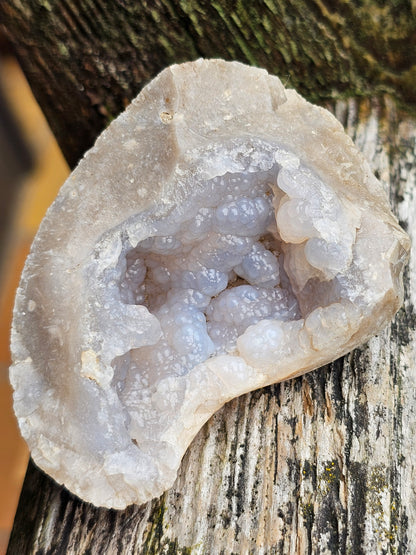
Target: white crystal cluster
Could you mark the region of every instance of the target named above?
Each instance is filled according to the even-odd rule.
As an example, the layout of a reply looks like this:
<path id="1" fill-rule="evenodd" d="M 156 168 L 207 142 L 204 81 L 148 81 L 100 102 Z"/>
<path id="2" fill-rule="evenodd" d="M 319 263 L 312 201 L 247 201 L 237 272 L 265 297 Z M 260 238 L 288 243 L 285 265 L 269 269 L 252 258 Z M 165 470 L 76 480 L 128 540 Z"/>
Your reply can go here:
<path id="1" fill-rule="evenodd" d="M 97 505 L 120 508 L 156 497 L 172 484 L 184 452 L 201 425 L 226 401 L 242 393 L 306 372 L 347 352 L 387 324 L 402 303 L 401 270 L 409 249 L 408 239 L 391 213 L 382 188 L 337 122 L 328 112 L 309 104 L 263 70 L 218 60 L 199 61 L 165 69 L 103 134 L 66 182 L 43 222 L 28 258 L 16 299 L 12 338 L 13 364 L 11 372 L 17 418 L 36 463 L 79 496 Z"/>

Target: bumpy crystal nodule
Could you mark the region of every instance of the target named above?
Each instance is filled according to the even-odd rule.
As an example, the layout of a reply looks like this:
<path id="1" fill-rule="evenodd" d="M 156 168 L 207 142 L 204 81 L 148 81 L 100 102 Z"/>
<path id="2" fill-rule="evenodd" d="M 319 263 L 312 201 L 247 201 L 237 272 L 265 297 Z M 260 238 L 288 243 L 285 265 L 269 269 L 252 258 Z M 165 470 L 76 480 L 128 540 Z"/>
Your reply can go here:
<path id="1" fill-rule="evenodd" d="M 80 497 L 96 505 L 117 508 L 150 500 L 172 485 L 184 451 L 204 422 L 226 401 L 245 392 L 298 375 L 340 357 L 388 324 L 402 302 L 401 268 L 409 250 L 409 240 L 392 214 L 382 187 L 332 114 L 305 101 L 294 90 L 285 90 L 279 79 L 262 70 L 223 60 L 200 60 L 170 67 L 157 76 L 101 136 L 63 186 L 38 231 L 17 292 L 12 333 L 13 364 L 10 374 L 15 393 L 15 412 L 36 464 Z"/>

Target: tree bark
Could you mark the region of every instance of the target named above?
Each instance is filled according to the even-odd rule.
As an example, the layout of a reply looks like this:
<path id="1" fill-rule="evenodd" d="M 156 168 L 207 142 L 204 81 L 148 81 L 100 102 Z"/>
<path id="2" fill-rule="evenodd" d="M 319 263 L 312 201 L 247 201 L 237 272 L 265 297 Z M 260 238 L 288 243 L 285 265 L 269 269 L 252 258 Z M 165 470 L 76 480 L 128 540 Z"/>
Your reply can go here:
<path id="1" fill-rule="evenodd" d="M 3 0 L 0 4 L 0 20 L 14 45 L 24 71 L 70 165 L 74 165 L 94 141 L 97 135 L 158 72 L 168 65 L 194 59 L 200 56 L 232 59 L 265 68 L 312 101 L 353 96 L 360 96 L 388 92 L 409 108 L 416 102 L 416 6 L 409 0 L 398 0 L 390 3 L 377 0 L 334 0 L 258 0 L 254 3 L 231 0 L 153 0 L 145 2 L 122 0 Z"/>
<path id="2" fill-rule="evenodd" d="M 205 554 L 254 553 L 416 553 L 416 485 L 413 455 L 416 427 L 416 263 L 414 251 L 405 276 L 405 303 L 390 328 L 356 351 L 313 373 L 235 399 L 212 417 L 192 443 L 185 456 L 175 485 L 158 500 L 122 511 L 99 509 L 80 501 L 30 463 L 23 488 L 8 554 L 192 553 Z M 406 85 L 415 73 L 414 38 L 415 21 L 408 1 L 381 7 L 375 0 L 331 3 L 331 9 L 321 1 L 257 1 L 254 7 L 237 2 L 158 1 L 151 3 L 116 2 L 11 0 L 0 6 L 0 13 L 37 96 L 70 163 L 74 164 L 105 124 L 140 90 L 141 85 L 166 65 L 199 56 L 233 58 L 265 67 L 311 98 L 333 109 L 389 191 L 393 210 L 416 243 L 416 122 L 408 113 L 414 110 L 414 92 Z M 347 98 L 371 93 L 372 99 Z"/>

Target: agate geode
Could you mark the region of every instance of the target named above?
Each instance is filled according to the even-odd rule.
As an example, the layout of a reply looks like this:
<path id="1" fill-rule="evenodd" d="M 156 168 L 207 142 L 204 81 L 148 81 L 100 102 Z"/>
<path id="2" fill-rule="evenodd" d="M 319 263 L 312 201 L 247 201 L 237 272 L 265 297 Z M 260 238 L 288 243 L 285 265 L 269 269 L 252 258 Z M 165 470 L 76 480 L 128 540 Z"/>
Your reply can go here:
<path id="1" fill-rule="evenodd" d="M 409 240 L 393 216 L 380 183 L 332 114 L 311 104 L 263 70 L 232 62 L 200 60 L 167 68 L 143 90 L 122 115 L 110 125 L 67 180 L 45 218 L 34 241 L 17 293 L 12 335 L 14 403 L 20 427 L 37 465 L 80 497 L 97 505 L 120 508 L 158 496 L 173 483 L 183 454 L 201 425 L 226 401 L 245 392 L 304 373 L 346 353 L 386 325 L 402 303 L 401 271 L 409 249 Z"/>

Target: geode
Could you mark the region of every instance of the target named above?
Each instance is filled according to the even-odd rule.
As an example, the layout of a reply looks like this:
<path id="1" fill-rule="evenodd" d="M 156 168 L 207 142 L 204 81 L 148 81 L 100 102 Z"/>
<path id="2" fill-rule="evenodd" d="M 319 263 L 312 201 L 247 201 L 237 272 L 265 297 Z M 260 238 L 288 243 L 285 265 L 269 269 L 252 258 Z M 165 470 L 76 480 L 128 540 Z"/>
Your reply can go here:
<path id="1" fill-rule="evenodd" d="M 401 271 L 409 250 L 409 240 L 391 212 L 381 185 L 332 114 L 309 103 L 264 70 L 220 60 L 200 60 L 168 68 L 155 78 L 99 138 L 63 186 L 42 223 L 26 263 L 16 297 L 12 335 L 14 405 L 19 424 L 36 464 L 81 498 L 99 506 L 119 508 L 149 500 L 171 486 L 185 450 L 204 422 L 224 403 L 237 395 L 301 374 L 337 358 L 368 339 L 390 321 L 402 303 Z"/>

